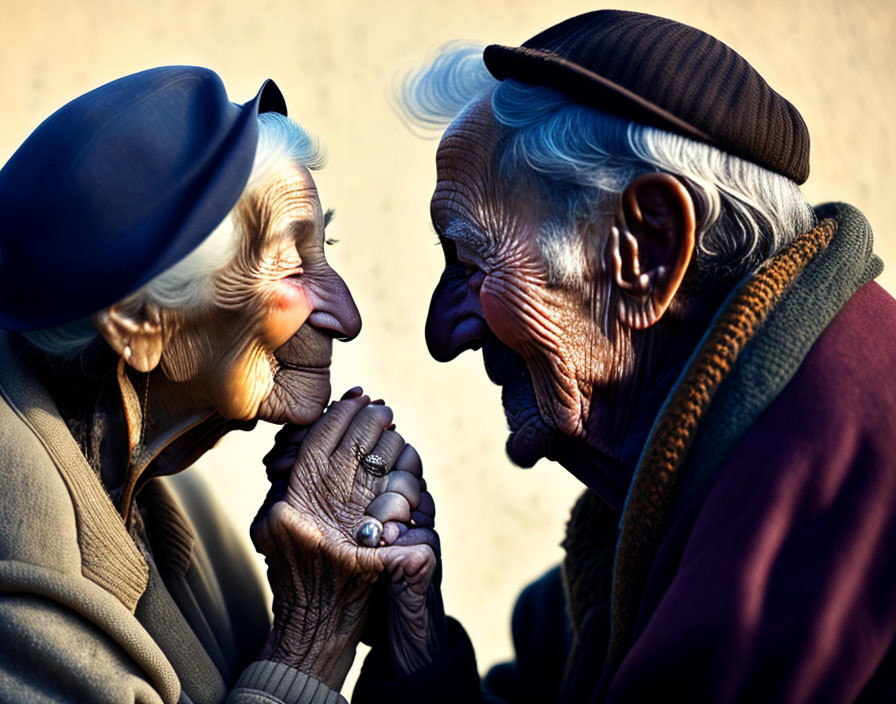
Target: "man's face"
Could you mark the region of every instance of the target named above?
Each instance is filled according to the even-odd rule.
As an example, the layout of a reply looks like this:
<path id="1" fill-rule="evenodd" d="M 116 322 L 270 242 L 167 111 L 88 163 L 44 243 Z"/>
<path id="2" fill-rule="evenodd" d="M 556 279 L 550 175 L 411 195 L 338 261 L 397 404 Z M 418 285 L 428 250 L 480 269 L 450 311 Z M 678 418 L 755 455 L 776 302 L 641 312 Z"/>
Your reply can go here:
<path id="1" fill-rule="evenodd" d="M 276 422 L 310 423 L 319 416 L 330 397 L 329 369 L 333 337 L 353 338 L 360 330 L 360 317 L 343 279 L 328 265 L 324 253 L 324 217 L 313 179 L 306 168 L 285 162 L 275 175 L 258 188 L 236 214 L 241 239 L 235 259 L 213 279 L 212 306 L 203 313 L 180 321 L 163 353 L 162 364 L 168 377 L 186 382 L 192 392 L 209 402 L 225 418 L 247 420 L 255 418 Z"/>
<path id="2" fill-rule="evenodd" d="M 535 179 L 522 178 L 509 184 L 499 179 L 493 153 L 502 135 L 485 97 L 462 114 L 447 131 L 437 151 L 438 182 L 431 202 L 432 221 L 442 243 L 447 265 L 432 297 L 426 332 L 430 353 L 441 362 L 452 359 L 465 349 L 482 349 L 486 369 L 492 381 L 503 386 L 502 398 L 511 433 L 506 449 L 512 460 L 527 467 L 547 453 L 553 432 L 575 437 L 584 435 L 593 388 L 601 382 L 608 366 L 609 344 L 595 320 L 599 307 L 596 268 L 583 247 L 570 249 L 581 253 L 575 285 L 557 282 L 544 254 L 545 234 L 556 213 Z"/>

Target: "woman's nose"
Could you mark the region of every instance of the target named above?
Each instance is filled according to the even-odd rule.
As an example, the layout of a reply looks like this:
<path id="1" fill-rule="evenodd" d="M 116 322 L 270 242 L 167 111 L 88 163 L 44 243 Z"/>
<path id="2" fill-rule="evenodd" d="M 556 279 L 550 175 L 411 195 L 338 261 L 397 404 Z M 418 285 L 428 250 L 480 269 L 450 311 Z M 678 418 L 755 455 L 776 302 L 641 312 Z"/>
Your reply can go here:
<path id="1" fill-rule="evenodd" d="M 362 323 L 360 314 L 349 290 L 343 279 L 335 271 L 331 271 L 331 276 L 327 277 L 326 285 L 313 296 L 313 309 L 307 320 L 312 326 L 336 339 L 347 341 L 354 339 L 360 332 Z"/>

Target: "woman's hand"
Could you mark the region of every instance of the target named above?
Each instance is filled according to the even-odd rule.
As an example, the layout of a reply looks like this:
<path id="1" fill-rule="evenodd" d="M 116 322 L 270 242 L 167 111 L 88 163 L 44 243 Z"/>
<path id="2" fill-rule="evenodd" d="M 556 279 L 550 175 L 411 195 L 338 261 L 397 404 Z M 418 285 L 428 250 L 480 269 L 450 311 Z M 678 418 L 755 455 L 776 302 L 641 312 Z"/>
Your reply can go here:
<path id="1" fill-rule="evenodd" d="M 392 410 L 353 389 L 330 407 L 310 428 L 287 426 L 278 434 L 277 444 L 265 459 L 272 487 L 250 530 L 255 548 L 267 558 L 269 580 L 274 596 L 274 626 L 261 657 L 291 665 L 338 691 L 351 664 L 363 625 L 370 593 L 385 564 L 377 549 L 358 545 L 359 530 L 373 522 L 364 513 L 371 507 L 380 522 L 389 525 L 407 518 L 396 505 L 395 496 L 407 501 L 403 490 L 394 483 L 390 490 L 387 471 L 396 464 L 406 447 L 403 438 L 391 428 Z"/>

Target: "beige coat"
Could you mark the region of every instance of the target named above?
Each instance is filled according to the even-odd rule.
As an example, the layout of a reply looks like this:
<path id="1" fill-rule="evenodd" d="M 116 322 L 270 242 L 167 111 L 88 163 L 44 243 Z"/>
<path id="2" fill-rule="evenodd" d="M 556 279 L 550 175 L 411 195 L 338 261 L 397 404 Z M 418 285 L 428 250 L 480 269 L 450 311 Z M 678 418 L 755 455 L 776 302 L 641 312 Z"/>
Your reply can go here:
<path id="1" fill-rule="evenodd" d="M 190 472 L 175 478 L 151 481 L 139 498 L 140 512 L 129 532 L 96 474 L 87 463 L 48 394 L 18 354 L 13 338 L 0 332 L 0 488 L 0 702 L 219 703 L 285 702 L 289 704 L 333 704 L 344 699 L 294 668 L 271 662 L 252 662 L 271 624 L 263 591 L 243 549 Z"/>

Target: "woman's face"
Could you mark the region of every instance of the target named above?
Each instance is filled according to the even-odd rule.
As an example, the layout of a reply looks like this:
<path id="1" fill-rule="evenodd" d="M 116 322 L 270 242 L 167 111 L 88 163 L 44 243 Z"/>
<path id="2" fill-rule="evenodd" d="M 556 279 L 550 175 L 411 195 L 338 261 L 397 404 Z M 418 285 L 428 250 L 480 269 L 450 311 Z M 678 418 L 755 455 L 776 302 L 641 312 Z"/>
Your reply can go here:
<path id="1" fill-rule="evenodd" d="M 177 322 L 162 354 L 162 368 L 168 377 L 186 383 L 192 393 L 206 400 L 224 417 L 245 420 L 256 418 L 273 422 L 309 423 L 319 416 L 330 397 L 329 369 L 333 337 L 351 339 L 360 331 L 360 315 L 342 278 L 328 265 L 324 252 L 324 217 L 314 181 L 306 168 L 286 161 L 273 175 L 253 192 L 233 214 L 240 240 L 235 258 L 213 280 L 212 306 Z"/>

